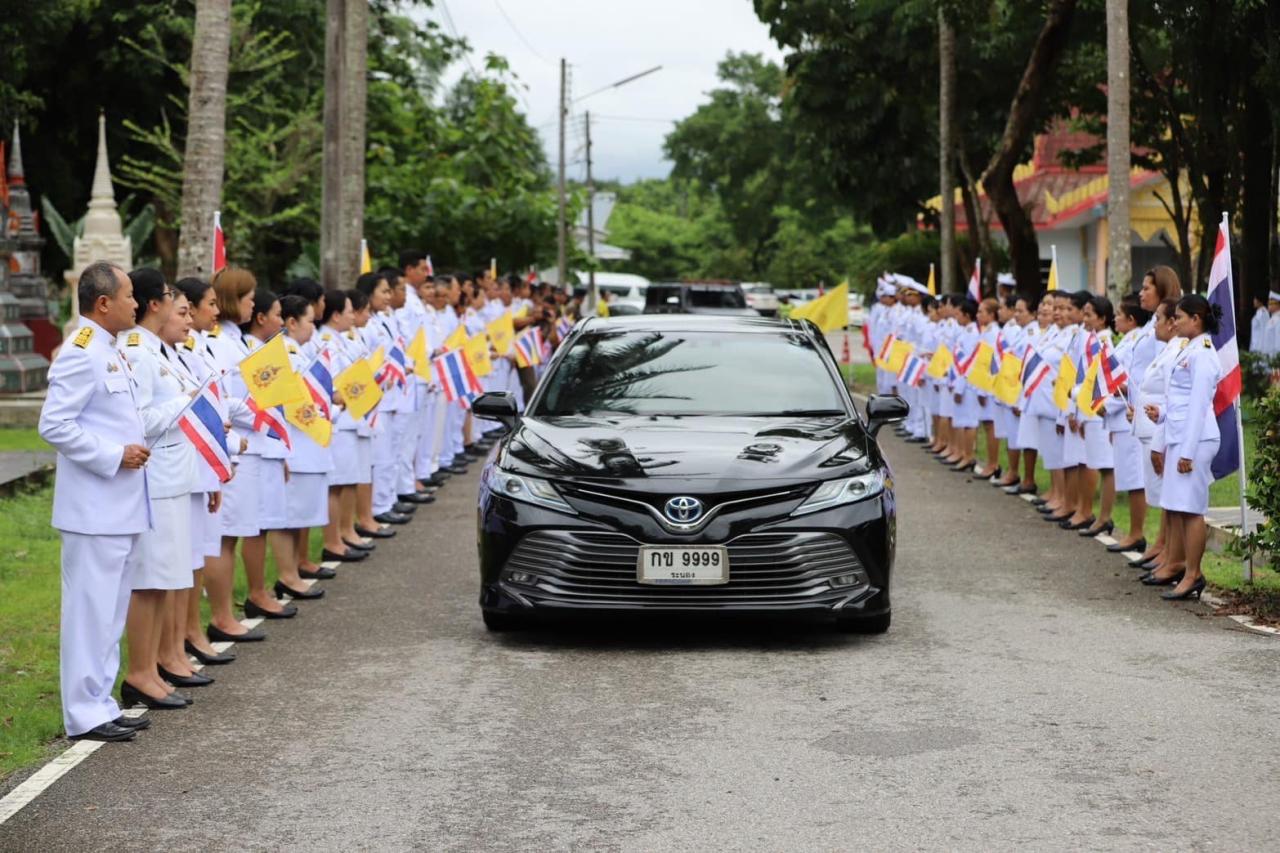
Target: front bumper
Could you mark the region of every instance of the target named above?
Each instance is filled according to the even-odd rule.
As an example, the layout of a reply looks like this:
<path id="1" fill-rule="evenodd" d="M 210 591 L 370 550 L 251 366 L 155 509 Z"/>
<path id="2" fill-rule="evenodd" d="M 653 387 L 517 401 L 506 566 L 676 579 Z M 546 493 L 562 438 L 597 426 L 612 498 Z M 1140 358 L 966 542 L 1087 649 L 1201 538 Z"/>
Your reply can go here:
<path id="1" fill-rule="evenodd" d="M 481 572 L 480 607 L 491 612 L 525 616 L 601 612 L 765 614 L 834 618 L 855 618 L 888 613 L 895 530 L 892 492 L 886 492 L 866 501 L 800 517 L 766 521 L 755 526 L 737 524 L 717 536 L 712 528 L 698 536 L 667 534 L 566 515 L 506 499 L 482 489 L 478 531 Z M 637 551 L 642 544 L 726 544 L 729 553 L 730 579 L 726 584 L 710 586 L 652 586 L 636 582 Z"/>

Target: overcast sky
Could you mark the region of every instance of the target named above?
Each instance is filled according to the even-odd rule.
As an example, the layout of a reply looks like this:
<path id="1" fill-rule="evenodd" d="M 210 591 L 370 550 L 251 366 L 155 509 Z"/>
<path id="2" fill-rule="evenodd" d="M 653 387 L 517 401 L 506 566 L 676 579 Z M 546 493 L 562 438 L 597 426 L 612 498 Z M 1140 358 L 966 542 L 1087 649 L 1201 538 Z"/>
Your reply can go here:
<path id="1" fill-rule="evenodd" d="M 575 104 L 567 133 L 568 175 L 582 177 L 582 113 L 589 108 L 591 113 L 595 176 L 628 180 L 668 175 L 670 164 L 662 158 L 662 140 L 671 127 L 670 121 L 691 114 L 716 84 L 715 67 L 729 50 L 759 52 L 781 63 L 782 55 L 755 14 L 750 0 L 438 0 L 430 15 L 449 33 L 448 13 L 457 32 L 473 46 L 472 63 L 479 68 L 486 52 L 504 55 L 525 87 L 522 100 L 530 122 L 541 134 L 553 169 L 557 154 L 556 106 L 559 82 L 558 62 L 564 56 L 571 66 L 571 92 L 576 98 L 658 64 L 662 70 L 618 89 L 602 92 Z M 451 81 L 467 69 L 464 62 L 451 69 Z"/>

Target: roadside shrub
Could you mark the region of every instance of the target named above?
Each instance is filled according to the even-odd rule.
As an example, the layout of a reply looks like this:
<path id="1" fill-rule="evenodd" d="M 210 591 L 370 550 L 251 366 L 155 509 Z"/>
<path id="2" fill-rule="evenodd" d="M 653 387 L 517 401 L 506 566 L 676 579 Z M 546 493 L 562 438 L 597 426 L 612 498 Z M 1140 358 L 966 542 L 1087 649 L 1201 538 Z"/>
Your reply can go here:
<path id="1" fill-rule="evenodd" d="M 1276 386 L 1260 398 L 1255 409 L 1259 432 L 1255 455 L 1250 461 L 1248 472 L 1247 497 L 1250 506 L 1264 514 L 1267 521 L 1251 534 L 1232 543 L 1231 552 L 1240 556 L 1253 555 L 1255 562 L 1267 565 L 1275 571 L 1280 571 L 1280 386 Z"/>

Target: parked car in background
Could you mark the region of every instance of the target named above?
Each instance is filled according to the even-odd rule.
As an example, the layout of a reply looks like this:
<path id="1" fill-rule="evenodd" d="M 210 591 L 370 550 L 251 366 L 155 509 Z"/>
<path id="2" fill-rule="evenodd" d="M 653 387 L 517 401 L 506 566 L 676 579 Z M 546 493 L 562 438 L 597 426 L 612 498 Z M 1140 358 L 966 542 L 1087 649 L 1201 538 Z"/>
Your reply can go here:
<path id="1" fill-rule="evenodd" d="M 595 273 L 596 286 L 602 298 L 608 295 L 611 312 L 618 306 L 634 306 L 637 313 L 643 312 L 645 306 L 646 292 L 650 284 L 649 280 L 643 276 L 627 273 L 600 271 Z M 574 286 L 575 296 L 584 297 L 589 289 L 589 273 L 579 271 L 576 275 L 580 283 Z"/>
<path id="2" fill-rule="evenodd" d="M 779 292 L 779 299 L 792 307 L 796 307 L 817 298 L 818 294 L 817 289 L 809 289 L 799 288 Z"/>
<path id="3" fill-rule="evenodd" d="M 701 314 L 758 316 L 756 311 L 748 307 L 742 286 L 732 282 L 707 281 L 703 282 L 668 282 L 651 284 L 647 290 L 644 314 Z"/>
<path id="4" fill-rule="evenodd" d="M 744 282 L 742 285 L 747 305 L 761 315 L 772 317 L 778 314 L 780 304 L 778 296 L 773 286 L 763 282 Z"/>

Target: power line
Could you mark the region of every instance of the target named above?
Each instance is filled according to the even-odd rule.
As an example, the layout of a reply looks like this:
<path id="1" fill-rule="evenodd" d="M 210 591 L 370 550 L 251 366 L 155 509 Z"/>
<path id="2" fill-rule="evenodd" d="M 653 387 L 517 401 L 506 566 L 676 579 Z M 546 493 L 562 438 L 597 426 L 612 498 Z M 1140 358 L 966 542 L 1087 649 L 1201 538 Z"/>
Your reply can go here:
<path id="1" fill-rule="evenodd" d="M 447 4 L 447 0 L 441 0 L 441 9 L 447 26 L 456 41 L 462 42 L 463 40 L 458 31 L 454 23 Z M 469 52 L 464 49 L 463 56 L 473 76 L 479 76 L 471 60 Z"/>
<path id="2" fill-rule="evenodd" d="M 494 0 L 495 4 L 505 21 L 514 33 L 533 55 L 545 64 L 554 66 L 554 63 L 542 56 L 529 40 L 521 32 L 503 6 L 500 0 Z"/>
<path id="3" fill-rule="evenodd" d="M 601 114 L 593 113 L 593 119 L 640 122 L 667 123 L 677 123 L 683 119 L 636 116 L 628 116 Z"/>

